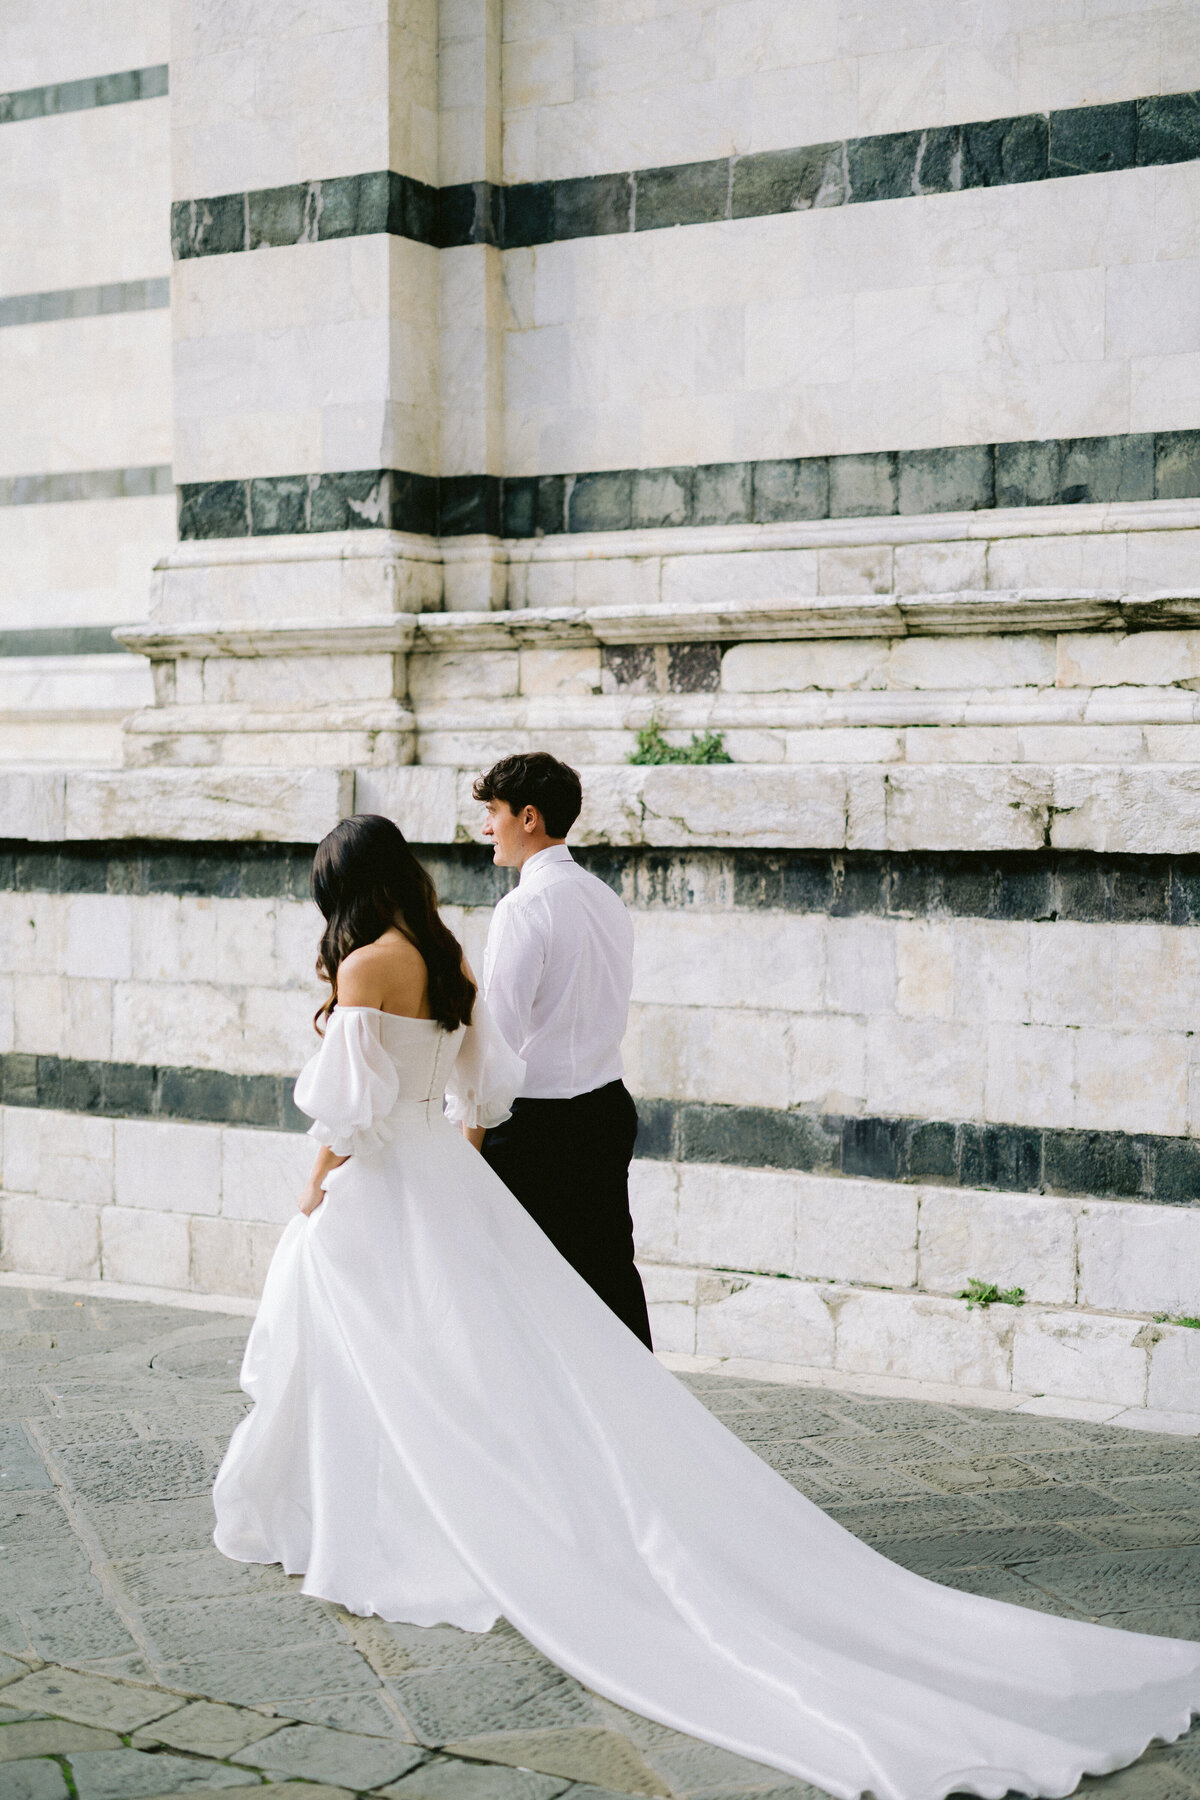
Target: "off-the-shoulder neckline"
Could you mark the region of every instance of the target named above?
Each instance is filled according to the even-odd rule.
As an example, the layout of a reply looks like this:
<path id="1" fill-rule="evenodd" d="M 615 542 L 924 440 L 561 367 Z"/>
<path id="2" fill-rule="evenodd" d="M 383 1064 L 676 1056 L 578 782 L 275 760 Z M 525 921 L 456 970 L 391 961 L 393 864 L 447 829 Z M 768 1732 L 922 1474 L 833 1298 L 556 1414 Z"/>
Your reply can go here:
<path id="1" fill-rule="evenodd" d="M 413 1023 L 434 1025 L 443 1030 L 437 1019 L 422 1019 L 412 1015 L 392 1014 L 380 1008 L 361 1005 L 352 1005 L 339 1002 L 332 1016 L 336 1017 L 338 1013 L 361 1012 L 374 1014 L 382 1018 L 398 1019 Z"/>

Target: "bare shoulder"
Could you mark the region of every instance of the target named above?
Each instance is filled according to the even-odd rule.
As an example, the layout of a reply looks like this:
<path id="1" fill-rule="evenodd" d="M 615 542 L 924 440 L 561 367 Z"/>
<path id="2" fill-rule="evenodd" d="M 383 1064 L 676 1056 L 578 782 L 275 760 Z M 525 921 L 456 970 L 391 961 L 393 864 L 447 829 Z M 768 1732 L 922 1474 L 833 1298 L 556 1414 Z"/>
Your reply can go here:
<path id="1" fill-rule="evenodd" d="M 419 1012 L 427 985 L 427 974 L 423 958 L 415 946 L 399 932 L 388 932 L 376 942 L 360 947 L 343 959 L 338 970 L 338 997 L 341 1004 L 402 1012 Z"/>

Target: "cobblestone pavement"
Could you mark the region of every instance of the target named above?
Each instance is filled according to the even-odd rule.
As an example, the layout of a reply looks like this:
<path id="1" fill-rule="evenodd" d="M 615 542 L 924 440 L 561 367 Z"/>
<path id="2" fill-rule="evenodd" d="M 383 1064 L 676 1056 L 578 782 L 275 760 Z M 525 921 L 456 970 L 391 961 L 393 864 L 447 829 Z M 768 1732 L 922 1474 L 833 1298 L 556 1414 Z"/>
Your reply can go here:
<path id="1" fill-rule="evenodd" d="M 485 1636 L 364 1621 L 303 1595 L 280 1571 L 229 1564 L 211 1547 L 208 1484 L 243 1403 L 235 1382 L 247 1320 L 162 1306 L 3 1286 L 0 1295 L 0 1792 L 3 1800 L 143 1800 L 201 1789 L 271 1785 L 271 1800 L 326 1800 L 367 1792 L 408 1800 L 598 1800 L 652 1794 L 695 1800 L 816 1800 L 803 1784 L 641 1720 L 586 1692 L 502 1624 Z M 1200 1440 L 704 1375 L 690 1378 L 710 1407 L 800 1489 L 897 1562 L 945 1583 L 1055 1612 L 1200 1639 Z M 1185 1740 L 1090 1788 L 1114 1800 L 1200 1800 L 1200 1725 Z"/>

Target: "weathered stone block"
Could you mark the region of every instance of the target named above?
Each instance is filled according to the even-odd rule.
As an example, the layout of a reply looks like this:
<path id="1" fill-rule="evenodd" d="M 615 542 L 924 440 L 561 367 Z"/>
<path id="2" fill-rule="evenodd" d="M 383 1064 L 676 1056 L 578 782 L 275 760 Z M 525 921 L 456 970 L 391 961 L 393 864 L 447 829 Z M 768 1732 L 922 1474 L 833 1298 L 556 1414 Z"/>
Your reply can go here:
<path id="1" fill-rule="evenodd" d="M 519 690 L 523 695 L 588 694 L 598 691 L 600 684 L 600 652 L 596 649 L 554 649 L 550 650 L 521 650 L 519 661 Z"/>
<path id="2" fill-rule="evenodd" d="M 726 651 L 722 659 L 721 684 L 726 691 L 741 693 L 764 693 L 805 690 L 814 688 L 835 691 L 885 688 L 888 684 L 889 639 L 850 639 L 738 644 Z"/>
<path id="3" fill-rule="evenodd" d="M 829 517 L 835 518 L 894 514 L 897 510 L 898 492 L 897 458 L 894 452 L 874 452 L 856 455 L 841 455 L 830 461 Z"/>
<path id="4" fill-rule="evenodd" d="M 117 1206 L 102 1208 L 100 1215 L 101 1245 L 100 1257 L 102 1277 L 115 1282 L 185 1290 L 189 1284 L 190 1255 L 188 1219 L 183 1216 Z"/>
<path id="5" fill-rule="evenodd" d="M 277 1225 L 224 1219 L 196 1218 L 192 1220 L 190 1286 L 198 1292 L 258 1297 L 281 1230 Z"/>
<path id="6" fill-rule="evenodd" d="M 973 1119 L 982 1115 L 986 1060 L 978 1029 L 966 1022 L 929 1019 L 908 1019 L 877 1016 L 870 1021 L 867 1038 L 867 1090 L 872 1106 L 887 1114 L 948 1119 Z"/>
<path id="7" fill-rule="evenodd" d="M 1050 820 L 1052 778 L 1049 771 L 1014 768 L 961 767 L 955 768 L 892 768 L 887 773 L 887 846 L 896 850 L 935 849 L 1030 849 L 1042 847 Z M 1104 774 L 1088 769 L 1090 777 Z M 1056 834 L 1060 819 L 1053 819 Z"/>
<path id="8" fill-rule="evenodd" d="M 745 766 L 685 768 L 658 767 L 645 770 L 641 788 L 645 813 L 644 842 L 661 845 L 736 843 L 767 848 L 787 846 L 839 845 L 844 841 L 846 804 L 844 777 L 839 769 L 757 769 Z"/>
<path id="9" fill-rule="evenodd" d="M 286 1224 L 295 1213 L 299 1195 L 313 1161 L 316 1147 L 308 1137 L 279 1132 L 227 1129 L 220 1134 L 221 1146 L 219 1178 L 207 1192 L 218 1199 L 223 1218 Z M 194 1212 L 214 1212 L 216 1205 L 188 1208 Z"/>
<path id="10" fill-rule="evenodd" d="M 518 692 L 520 659 L 517 651 L 437 652 L 411 656 L 409 660 L 409 693 L 415 701 L 451 698 L 493 698 L 514 695 Z"/>
<path id="11" fill-rule="evenodd" d="M 843 1290 L 836 1299 L 837 1345 L 835 1367 L 848 1372 L 880 1374 L 959 1385 L 1007 1389 L 1009 1385 L 1011 1322 L 994 1316 L 995 1309 L 969 1311 L 962 1302 L 884 1293 L 847 1293 Z"/>
<path id="12" fill-rule="evenodd" d="M 634 1223 L 634 1233 L 639 1257 L 653 1262 L 673 1260 L 678 1249 L 678 1191 L 679 1173 L 674 1164 L 638 1157 L 630 1168 L 630 1205 Z"/>
<path id="13" fill-rule="evenodd" d="M 677 1238 L 677 1257 L 685 1264 L 782 1274 L 791 1273 L 795 1259 L 795 1179 L 789 1175 L 722 1168 L 715 1165 L 686 1165 L 680 1169 Z"/>
<path id="14" fill-rule="evenodd" d="M 1200 1316 L 1200 1211 L 1110 1201 L 1083 1205 L 1079 1219 L 1079 1300 L 1082 1305 L 1113 1312 L 1164 1312 Z"/>
<path id="15" fill-rule="evenodd" d="M 119 979 L 126 978 L 132 973 L 132 911 L 128 900 L 118 896 L 87 896 L 71 897 L 66 906 L 66 941 L 61 972 L 68 976 Z"/>
<path id="16" fill-rule="evenodd" d="M 848 1016 L 800 1016 L 790 1022 L 788 1032 L 791 1048 L 791 1072 L 790 1097 L 793 1104 L 818 1107 L 821 1112 L 834 1113 L 857 1110 L 866 1100 L 866 1023 L 860 1018 Z"/>
<path id="17" fill-rule="evenodd" d="M 1075 1212 L 1070 1202 L 1037 1195 L 1007 1194 L 1002 1196 L 948 1188 L 921 1188 L 919 1284 L 925 1290 L 957 1295 L 973 1276 L 1003 1288 L 1023 1287 L 1029 1300 L 1071 1305 L 1075 1303 Z"/>
<path id="18" fill-rule="evenodd" d="M 1012 1386 L 1019 1391 L 1133 1406 L 1145 1404 L 1149 1353 L 1135 1341 L 1143 1329 L 1139 1321 L 1060 1312 L 1046 1312 L 1025 1308 L 1017 1313 L 1013 1339 Z"/>
<path id="19" fill-rule="evenodd" d="M 1151 631 L 1123 635 L 1106 633 L 1062 633 L 1057 640 L 1057 686 L 1066 687 L 1146 686 L 1155 687 L 1194 683 L 1200 676 L 1200 632 L 1191 630 Z"/>
<path id="20" fill-rule="evenodd" d="M 727 914 L 657 911 L 641 914 L 636 923 L 633 996 L 638 1002 L 671 1005 L 689 997 L 713 1006 L 809 1011 L 819 1009 L 824 967 L 824 923 L 816 917 L 739 916 L 736 932 L 731 933 Z M 691 994 L 698 967 L 705 967 L 704 991 Z"/>
<path id="21" fill-rule="evenodd" d="M 454 768 L 418 767 L 357 770 L 352 810 L 380 813 L 396 821 L 410 843 L 451 843 L 455 841 L 457 818 L 457 776 Z"/>
<path id="22" fill-rule="evenodd" d="M 1147 1404 L 1151 1407 L 1180 1412 L 1195 1412 L 1200 1391 L 1200 1330 L 1188 1327 L 1155 1327 L 1156 1340 L 1151 1349 Z"/>
<path id="23" fill-rule="evenodd" d="M 1055 641 L 1050 635 L 1012 635 L 1000 636 L 906 637 L 893 642 L 888 667 L 888 687 L 900 689 L 998 689 L 1016 687 L 1053 687 L 1056 675 Z"/>
<path id="24" fill-rule="evenodd" d="M 811 1283 L 714 1276 L 700 1293 L 697 1315 L 696 1350 L 698 1354 L 763 1359 L 814 1367 L 834 1366 L 834 1332 L 831 1309 L 826 1303 L 827 1290 Z"/>
<path id="25" fill-rule="evenodd" d="M 825 983 L 825 1002 L 828 1009 L 838 1013 L 871 1014 L 892 1011 L 895 1001 L 895 923 L 867 918 L 831 918 L 825 929 L 826 970 Z"/>
<path id="26" fill-rule="evenodd" d="M 171 1122 L 117 1120 L 114 1125 L 115 1159 L 113 1197 L 117 1207 L 146 1209 L 154 1212 L 215 1214 L 220 1208 L 221 1133 L 217 1127 Z"/>

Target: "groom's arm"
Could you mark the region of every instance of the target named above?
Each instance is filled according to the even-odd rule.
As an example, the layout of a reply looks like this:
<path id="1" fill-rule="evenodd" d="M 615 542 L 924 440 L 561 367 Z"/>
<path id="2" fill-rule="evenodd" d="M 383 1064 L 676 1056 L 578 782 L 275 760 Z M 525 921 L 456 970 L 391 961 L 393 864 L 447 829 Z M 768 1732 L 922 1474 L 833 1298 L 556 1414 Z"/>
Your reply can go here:
<path id="1" fill-rule="evenodd" d="M 539 908 L 500 906 L 493 917 L 485 961 L 484 994 L 489 1011 L 505 1042 L 520 1056 L 530 1034 L 532 1010 L 545 965 L 546 940 Z"/>

